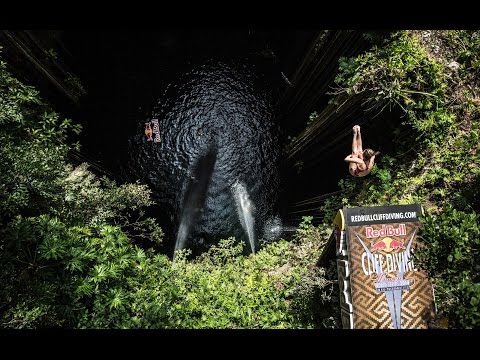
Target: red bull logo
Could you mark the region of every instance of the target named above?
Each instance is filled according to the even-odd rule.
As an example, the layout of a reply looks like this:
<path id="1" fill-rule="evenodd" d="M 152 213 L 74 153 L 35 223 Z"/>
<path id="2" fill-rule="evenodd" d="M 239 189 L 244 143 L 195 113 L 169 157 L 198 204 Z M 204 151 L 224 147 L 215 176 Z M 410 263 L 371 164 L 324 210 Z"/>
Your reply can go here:
<path id="1" fill-rule="evenodd" d="M 152 131 L 151 127 L 150 122 L 146 122 L 145 125 L 145 134 L 147 138 L 147 141 L 152 141 L 153 139 L 152 135 Z"/>
<path id="2" fill-rule="evenodd" d="M 371 252 L 373 253 L 381 251 L 387 253 L 394 251 L 392 250 L 401 249 L 405 249 L 403 241 L 396 240 L 389 237 L 388 237 L 383 238 L 383 239 L 373 243 L 370 248 Z"/>
<path id="3" fill-rule="evenodd" d="M 158 119 L 154 119 L 150 122 L 146 122 L 145 125 L 145 134 L 148 142 L 149 141 L 159 142 L 161 141 L 160 137 Z M 152 130 L 151 124 L 153 124 L 153 128 Z M 153 134 L 155 134 L 155 137 L 153 137 Z"/>
<path id="4" fill-rule="evenodd" d="M 400 224 L 396 227 L 392 225 L 382 225 L 381 229 L 374 229 L 373 227 L 367 226 L 365 229 L 365 234 L 366 238 L 384 237 L 387 236 L 389 237 L 394 236 L 406 236 L 406 225 L 404 224 Z"/>

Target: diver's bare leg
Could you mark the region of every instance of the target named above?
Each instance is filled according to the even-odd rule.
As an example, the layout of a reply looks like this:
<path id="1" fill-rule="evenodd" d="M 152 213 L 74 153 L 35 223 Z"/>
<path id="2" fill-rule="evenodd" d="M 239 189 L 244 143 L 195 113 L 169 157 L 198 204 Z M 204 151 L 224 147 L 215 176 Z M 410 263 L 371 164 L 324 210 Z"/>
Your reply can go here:
<path id="1" fill-rule="evenodd" d="M 352 155 L 357 156 L 358 156 L 358 145 L 357 136 L 359 128 L 359 126 L 357 125 L 355 125 L 352 130 L 353 130 L 352 150 Z"/>
<path id="2" fill-rule="evenodd" d="M 360 128 L 357 124 L 358 128 L 357 135 L 358 136 L 357 141 L 357 145 L 358 153 L 360 158 L 363 159 L 363 150 L 361 134 Z"/>
<path id="3" fill-rule="evenodd" d="M 357 152 L 357 157 L 363 161 L 364 161 L 363 150 L 361 134 L 360 126 L 356 125 L 358 126 L 357 133 L 357 148 L 358 154 Z M 363 163 L 364 164 L 357 164 L 358 169 L 361 171 L 363 171 L 367 169 L 367 164 Z"/>

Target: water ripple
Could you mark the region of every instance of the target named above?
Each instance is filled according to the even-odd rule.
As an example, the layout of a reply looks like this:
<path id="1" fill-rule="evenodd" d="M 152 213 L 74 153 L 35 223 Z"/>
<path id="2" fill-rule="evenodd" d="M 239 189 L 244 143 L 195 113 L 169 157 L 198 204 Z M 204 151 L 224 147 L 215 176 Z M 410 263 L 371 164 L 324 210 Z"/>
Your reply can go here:
<path id="1" fill-rule="evenodd" d="M 130 162 L 133 172 L 152 187 L 156 203 L 172 209 L 173 225 L 178 232 L 188 184 L 196 176 L 191 171 L 202 157 L 214 146 L 217 154 L 200 217 L 190 231 L 187 244 L 210 245 L 227 236 L 234 236 L 244 241 L 249 241 L 239 219 L 231 189 L 236 182 L 241 182 L 245 187 L 255 208 L 255 232 L 260 238 L 266 220 L 276 214 L 278 183 L 277 163 L 279 155 L 278 140 L 274 131 L 272 96 L 265 81 L 252 65 L 247 62 L 222 62 L 209 61 L 183 75 L 176 83 L 167 87 L 149 116 L 138 120 L 137 134 L 129 140 Z M 145 122 L 155 118 L 159 121 L 161 143 L 147 142 L 144 133 Z"/>

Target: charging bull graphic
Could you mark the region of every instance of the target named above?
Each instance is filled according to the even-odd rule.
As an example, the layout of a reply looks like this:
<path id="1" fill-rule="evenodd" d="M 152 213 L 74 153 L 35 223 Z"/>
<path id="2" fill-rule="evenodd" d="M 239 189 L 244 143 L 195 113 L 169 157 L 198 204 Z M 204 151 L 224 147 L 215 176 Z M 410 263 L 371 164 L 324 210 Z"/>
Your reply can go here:
<path id="1" fill-rule="evenodd" d="M 372 252 L 377 252 L 381 251 L 390 252 L 396 249 L 403 248 L 404 248 L 403 242 L 401 241 L 392 239 L 392 238 L 387 237 L 374 243 L 371 247 Z"/>

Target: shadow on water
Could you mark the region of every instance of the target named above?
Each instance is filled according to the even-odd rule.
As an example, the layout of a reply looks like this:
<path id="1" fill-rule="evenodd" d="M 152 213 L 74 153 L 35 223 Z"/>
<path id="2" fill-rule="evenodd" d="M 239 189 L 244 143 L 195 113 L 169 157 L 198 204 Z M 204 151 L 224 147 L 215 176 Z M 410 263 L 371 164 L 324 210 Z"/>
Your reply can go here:
<path id="1" fill-rule="evenodd" d="M 185 248 L 185 243 L 190 232 L 191 227 L 195 225 L 201 216 L 205 204 L 207 193 L 217 156 L 217 149 L 213 145 L 211 147 L 205 156 L 200 156 L 195 166 L 191 172 L 190 179 L 186 181 L 187 185 L 187 189 L 185 193 L 185 197 L 183 202 L 181 219 L 175 246 L 175 251 Z"/>
<path id="2" fill-rule="evenodd" d="M 272 82 L 267 73 L 256 63 L 247 59 L 227 60 L 210 59 L 195 66 L 166 87 L 156 103 L 145 118 L 137 120 L 136 134 L 129 139 L 129 168 L 134 177 L 148 184 L 153 191 L 153 198 L 161 212 L 155 217 L 164 219 L 163 227 L 174 229 L 166 241 L 172 247 L 166 251 L 173 254 L 175 248 L 190 248 L 194 254 L 199 254 L 222 239 L 232 236 L 245 243 L 245 253 L 250 252 L 255 246 L 252 241 L 261 236 L 265 221 L 278 214 L 279 181 L 278 164 L 280 153 L 275 117 L 275 97 L 272 93 Z M 236 198 L 233 190 L 238 182 L 242 185 L 255 212 L 250 216 L 239 216 Z M 158 121 L 159 142 L 148 141 L 145 135 L 145 122 Z"/>

